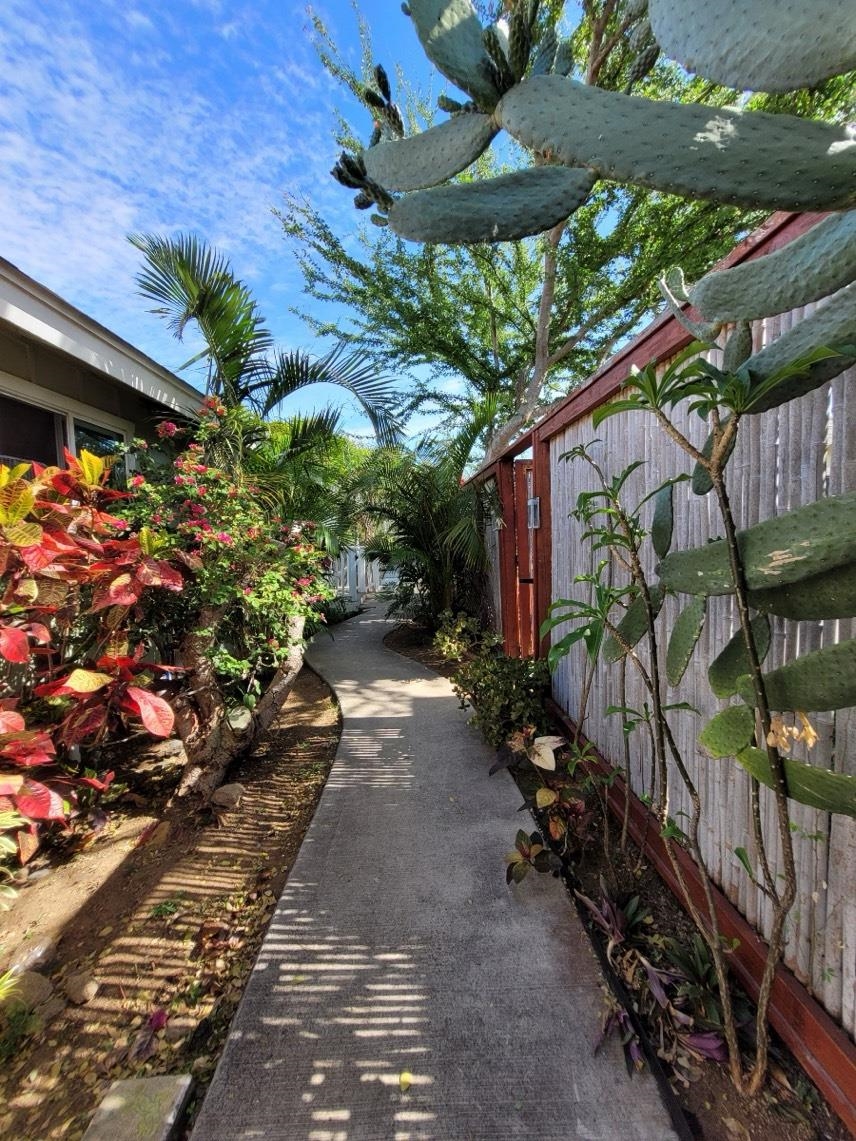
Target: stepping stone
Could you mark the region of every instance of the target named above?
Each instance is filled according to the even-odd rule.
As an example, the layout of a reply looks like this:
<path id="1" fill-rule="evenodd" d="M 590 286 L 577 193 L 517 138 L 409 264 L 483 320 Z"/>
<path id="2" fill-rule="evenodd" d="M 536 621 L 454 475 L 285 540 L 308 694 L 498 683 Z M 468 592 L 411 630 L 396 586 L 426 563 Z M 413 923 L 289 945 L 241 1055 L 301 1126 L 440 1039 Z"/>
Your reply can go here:
<path id="1" fill-rule="evenodd" d="M 168 1075 L 116 1080 L 105 1095 L 82 1141 L 169 1141 L 176 1136 L 176 1130 L 189 1097 L 193 1080 L 189 1075 Z"/>

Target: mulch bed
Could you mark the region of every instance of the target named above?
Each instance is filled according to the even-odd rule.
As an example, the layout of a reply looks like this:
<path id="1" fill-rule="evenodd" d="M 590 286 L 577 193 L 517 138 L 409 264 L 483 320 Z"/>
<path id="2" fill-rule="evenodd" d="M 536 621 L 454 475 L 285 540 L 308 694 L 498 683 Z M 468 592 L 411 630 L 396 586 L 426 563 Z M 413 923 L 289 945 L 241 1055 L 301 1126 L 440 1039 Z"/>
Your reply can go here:
<path id="1" fill-rule="evenodd" d="M 0 1135 L 25 1141 L 73 1141 L 81 1137 L 106 1089 L 115 1078 L 164 1073 L 192 1073 L 197 1080 L 190 1120 L 211 1077 L 269 921 L 323 789 L 340 735 L 339 711 L 329 687 L 305 667 L 271 730 L 249 757 L 235 765 L 227 779 L 246 786 L 240 808 L 218 821 L 205 812 L 192 818 L 163 812 L 181 769 L 169 756 L 143 764 L 130 781 L 127 795 L 109 810 L 109 822 L 84 850 L 56 860 L 21 888 L 20 904 L 0 919 L 0 945 L 5 963 L 24 934 L 23 949 L 35 945 L 46 930 L 58 937 L 52 961 L 39 969 L 55 987 L 52 1017 L 0 1030 Z M 84 880 L 84 903 L 55 931 L 49 921 L 68 888 L 68 869 Z M 64 980 L 77 972 L 99 983 L 96 996 L 82 1006 L 63 1000 Z"/>

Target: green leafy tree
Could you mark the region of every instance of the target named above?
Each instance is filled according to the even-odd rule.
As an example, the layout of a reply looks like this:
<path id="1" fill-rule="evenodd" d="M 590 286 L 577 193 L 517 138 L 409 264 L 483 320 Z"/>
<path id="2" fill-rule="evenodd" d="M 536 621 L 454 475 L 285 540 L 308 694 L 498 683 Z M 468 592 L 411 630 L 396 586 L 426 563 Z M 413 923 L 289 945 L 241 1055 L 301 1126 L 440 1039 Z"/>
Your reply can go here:
<path id="1" fill-rule="evenodd" d="M 398 571 L 399 583 L 390 612 L 409 617 L 435 629 L 442 613 L 450 610 L 478 614 L 486 597 L 487 558 L 484 543 L 484 531 L 489 504 L 483 491 L 462 481 L 463 466 L 492 409 L 489 404 L 452 440 L 441 445 L 427 440 L 414 452 L 398 449 L 379 449 L 367 455 L 364 462 L 343 485 L 347 502 L 363 530 L 367 555 Z"/>

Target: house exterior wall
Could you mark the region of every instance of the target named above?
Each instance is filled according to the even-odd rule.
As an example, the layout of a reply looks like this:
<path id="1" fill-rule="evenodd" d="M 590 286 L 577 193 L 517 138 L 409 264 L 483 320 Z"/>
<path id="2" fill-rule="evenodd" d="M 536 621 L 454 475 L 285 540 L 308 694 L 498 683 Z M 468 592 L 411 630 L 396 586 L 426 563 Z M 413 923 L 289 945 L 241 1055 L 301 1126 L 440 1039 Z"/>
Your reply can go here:
<path id="1" fill-rule="evenodd" d="M 1 410 L 8 422 L 0 425 L 1 451 L 16 459 L 16 441 L 9 400 L 18 401 L 17 415 L 23 419 L 26 411 L 21 404 L 54 413 L 57 441 L 75 451 L 75 425 L 86 425 L 129 442 L 135 435 L 152 439 L 157 422 L 166 417 L 194 417 L 201 395 L 197 390 L 0 258 L 0 396 L 7 398 Z"/>

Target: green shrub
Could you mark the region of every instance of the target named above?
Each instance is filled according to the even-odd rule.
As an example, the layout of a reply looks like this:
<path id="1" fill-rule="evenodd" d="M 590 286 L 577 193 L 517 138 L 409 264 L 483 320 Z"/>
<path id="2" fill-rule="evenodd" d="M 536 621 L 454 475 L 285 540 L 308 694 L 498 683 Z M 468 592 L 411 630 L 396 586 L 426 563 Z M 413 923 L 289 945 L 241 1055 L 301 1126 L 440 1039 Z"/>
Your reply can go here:
<path id="1" fill-rule="evenodd" d="M 475 711 L 473 720 L 488 744 L 497 748 L 516 730 L 532 725 L 538 733 L 547 730 L 548 723 L 544 702 L 550 691 L 550 674 L 546 660 L 509 658 L 492 647 L 479 653 L 461 667 L 452 678 L 453 687 L 464 705 L 471 703 Z"/>
<path id="2" fill-rule="evenodd" d="M 433 646 L 445 660 L 461 662 L 469 655 L 489 645 L 495 645 L 498 639 L 497 635 L 483 629 L 477 619 L 461 611 L 456 613 L 450 610 L 445 610 L 439 616 L 439 625 L 433 641 Z"/>

